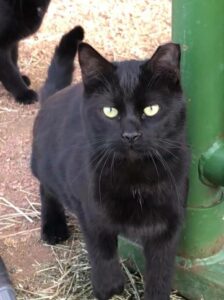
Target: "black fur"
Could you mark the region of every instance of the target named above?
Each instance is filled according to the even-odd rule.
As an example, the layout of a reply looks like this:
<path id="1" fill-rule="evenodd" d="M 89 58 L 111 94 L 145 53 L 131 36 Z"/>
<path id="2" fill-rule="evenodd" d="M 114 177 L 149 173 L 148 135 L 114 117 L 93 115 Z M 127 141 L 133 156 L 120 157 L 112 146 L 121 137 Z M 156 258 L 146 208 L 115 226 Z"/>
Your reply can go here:
<path id="1" fill-rule="evenodd" d="M 38 100 L 36 92 L 28 88 L 31 82 L 29 78 L 20 74 L 19 68 L 17 63 L 18 59 L 18 45 L 20 40 L 27 37 L 37 31 L 40 26 L 47 8 L 49 4 L 50 0 L 0 0 L 0 80 L 6 89 L 13 94 L 17 102 L 25 104 L 30 104 Z"/>
<path id="2" fill-rule="evenodd" d="M 129 61 L 110 63 L 86 43 L 81 43 L 79 47 L 79 60 L 82 72 L 83 84 L 74 85 L 53 94 L 57 89 L 51 89 L 55 79 L 56 86 L 65 87 L 70 83 L 66 80 L 63 84 L 63 74 L 66 64 L 71 65 L 71 42 L 66 52 L 66 34 L 59 47 L 64 51 L 56 50 L 53 62 L 55 72 L 50 72 L 44 90 L 48 98 L 43 98 L 40 111 L 35 122 L 34 131 L 32 161 L 32 172 L 39 180 L 41 185 L 42 215 L 42 237 L 50 243 L 65 239 L 67 234 L 63 207 L 77 215 L 84 235 L 92 268 L 92 282 L 95 295 L 99 300 L 105 300 L 122 291 L 124 283 L 117 252 L 117 238 L 119 233 L 141 241 L 144 249 L 146 263 L 145 278 L 145 300 L 168 300 L 171 287 L 171 282 L 177 245 L 184 216 L 187 193 L 187 184 L 189 157 L 185 134 L 185 103 L 182 93 L 179 70 L 180 52 L 179 46 L 172 43 L 159 47 L 150 60 L 142 61 Z M 157 104 L 161 107 L 155 117 L 148 117 L 143 112 L 146 106 Z M 103 114 L 103 107 L 112 107 L 118 110 L 118 116 L 112 120 Z M 77 41 L 74 34 L 74 56 L 77 46 Z M 71 74 L 67 74 L 67 78 L 71 78 Z"/>
<path id="3" fill-rule="evenodd" d="M 71 83 L 73 73 L 74 69 L 74 58 L 77 51 L 78 43 L 83 40 L 84 36 L 84 32 L 82 27 L 77 26 L 67 34 L 64 35 L 55 51 L 55 55 L 54 55 L 49 68 L 48 72 L 48 76 L 45 85 L 40 94 L 40 101 L 47 99 L 51 95 L 62 89 Z"/>

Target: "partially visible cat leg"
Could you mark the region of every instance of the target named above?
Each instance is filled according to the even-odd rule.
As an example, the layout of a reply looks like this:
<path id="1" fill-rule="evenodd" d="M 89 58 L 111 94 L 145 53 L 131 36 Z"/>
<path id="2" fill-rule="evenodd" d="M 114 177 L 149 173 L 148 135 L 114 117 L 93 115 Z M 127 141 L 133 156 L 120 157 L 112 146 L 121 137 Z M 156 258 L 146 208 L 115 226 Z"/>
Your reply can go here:
<path id="1" fill-rule="evenodd" d="M 173 270 L 174 270 L 175 258 L 177 246 L 177 235 L 169 240 L 163 241 L 144 240 L 144 251 L 146 264 L 145 269 L 145 289 L 144 300 L 169 300 L 170 298 Z"/>
<path id="2" fill-rule="evenodd" d="M 38 98 L 36 92 L 30 89 L 28 89 L 21 76 L 17 68 L 13 63 L 11 57 L 11 53 L 8 51 L 4 49 L 0 49 L 0 80 L 6 89 L 13 94 L 17 102 L 25 104 L 30 104 L 35 102 Z"/>
<path id="3" fill-rule="evenodd" d="M 41 219 L 42 235 L 42 239 L 48 243 L 53 245 L 54 244 L 61 242 L 65 240 L 69 237 L 69 233 L 68 228 L 66 223 L 66 219 L 63 206 L 60 204 L 56 198 L 48 193 L 42 185 L 40 185 L 41 207 Z"/>
<path id="4" fill-rule="evenodd" d="M 18 61 L 18 43 L 15 43 L 11 48 L 11 57 L 13 62 L 18 69 L 19 73 L 20 71 L 19 72 Z M 24 75 L 21 75 L 22 78 L 26 85 L 29 86 L 31 85 L 31 82 L 28 76 Z"/>
<path id="5" fill-rule="evenodd" d="M 114 295 L 122 293 L 124 288 L 124 277 L 122 273 L 117 252 L 117 235 L 112 233 L 105 229 L 103 224 L 100 226 L 97 225 L 97 221 L 88 226 L 89 227 L 83 226 L 83 222 L 81 222 L 82 229 L 84 227 L 83 231 L 87 246 L 88 253 L 92 269 L 91 274 L 93 289 L 95 297 L 99 300 L 108 300 Z"/>

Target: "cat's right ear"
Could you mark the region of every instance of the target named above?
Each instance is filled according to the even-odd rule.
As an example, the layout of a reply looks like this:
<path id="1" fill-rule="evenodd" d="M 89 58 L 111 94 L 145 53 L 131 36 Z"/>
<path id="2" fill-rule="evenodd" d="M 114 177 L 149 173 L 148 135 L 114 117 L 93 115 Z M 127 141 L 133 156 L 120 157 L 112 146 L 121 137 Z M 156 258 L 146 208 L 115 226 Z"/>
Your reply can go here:
<path id="1" fill-rule="evenodd" d="M 78 51 L 79 61 L 80 66 L 82 75 L 82 78 L 85 90 L 90 93 L 94 91 L 99 85 L 103 86 L 101 85 L 107 82 L 110 78 L 115 69 L 115 66 L 108 61 L 103 57 L 92 47 L 89 44 L 85 43 L 80 43 Z"/>

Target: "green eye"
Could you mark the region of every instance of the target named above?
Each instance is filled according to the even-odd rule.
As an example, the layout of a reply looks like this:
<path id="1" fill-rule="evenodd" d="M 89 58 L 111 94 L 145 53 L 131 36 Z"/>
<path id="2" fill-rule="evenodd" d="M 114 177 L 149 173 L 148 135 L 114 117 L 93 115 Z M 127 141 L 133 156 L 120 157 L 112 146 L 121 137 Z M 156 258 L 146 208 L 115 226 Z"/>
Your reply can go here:
<path id="1" fill-rule="evenodd" d="M 151 117 L 157 114 L 160 108 L 159 105 L 155 104 L 157 105 L 148 106 L 144 108 L 144 114 L 147 116 Z"/>
<path id="2" fill-rule="evenodd" d="M 103 109 L 103 113 L 109 118 L 113 118 L 117 117 L 118 113 L 118 110 L 116 108 L 112 107 L 104 107 Z"/>

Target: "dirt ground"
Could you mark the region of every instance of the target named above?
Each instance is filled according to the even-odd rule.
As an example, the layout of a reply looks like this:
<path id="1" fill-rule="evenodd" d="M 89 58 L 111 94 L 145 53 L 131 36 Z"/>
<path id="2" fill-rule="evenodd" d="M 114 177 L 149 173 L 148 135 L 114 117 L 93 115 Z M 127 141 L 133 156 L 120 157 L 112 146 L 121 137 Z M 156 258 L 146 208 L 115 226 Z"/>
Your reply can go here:
<path id="1" fill-rule="evenodd" d="M 35 278 L 42 267 L 57 262 L 57 257 L 53 248 L 43 244 L 40 240 L 40 216 L 39 211 L 40 207 L 37 183 L 31 174 L 29 166 L 30 160 L 33 121 L 38 110 L 38 104 L 27 106 L 18 105 L 0 84 L 0 215 L 0 254 L 4 259 L 7 265 L 14 283 L 18 291 L 30 291 L 18 295 L 18 299 L 86 299 L 84 295 L 82 298 L 72 298 L 59 296 L 51 293 L 49 297 L 35 297 L 35 292 L 42 286 L 47 287 L 48 281 L 40 282 Z M 47 14 L 40 30 L 33 36 L 21 42 L 20 49 L 20 66 L 23 73 L 29 76 L 32 82 L 32 86 L 36 91 L 40 88 L 46 76 L 46 71 L 55 46 L 64 32 L 79 24 L 85 28 L 85 40 L 91 44 L 109 59 L 117 60 L 128 59 L 144 59 L 150 56 L 159 44 L 170 41 L 171 37 L 170 21 L 171 17 L 171 8 L 170 1 L 166 0 L 157 1 L 153 0 L 136 1 L 128 0 L 104 0 L 100 1 L 88 0 L 79 1 L 71 0 L 52 0 Z M 72 238 L 65 247 L 70 247 L 72 243 L 79 243 Z M 130 300 L 139 298 L 126 298 Z"/>

